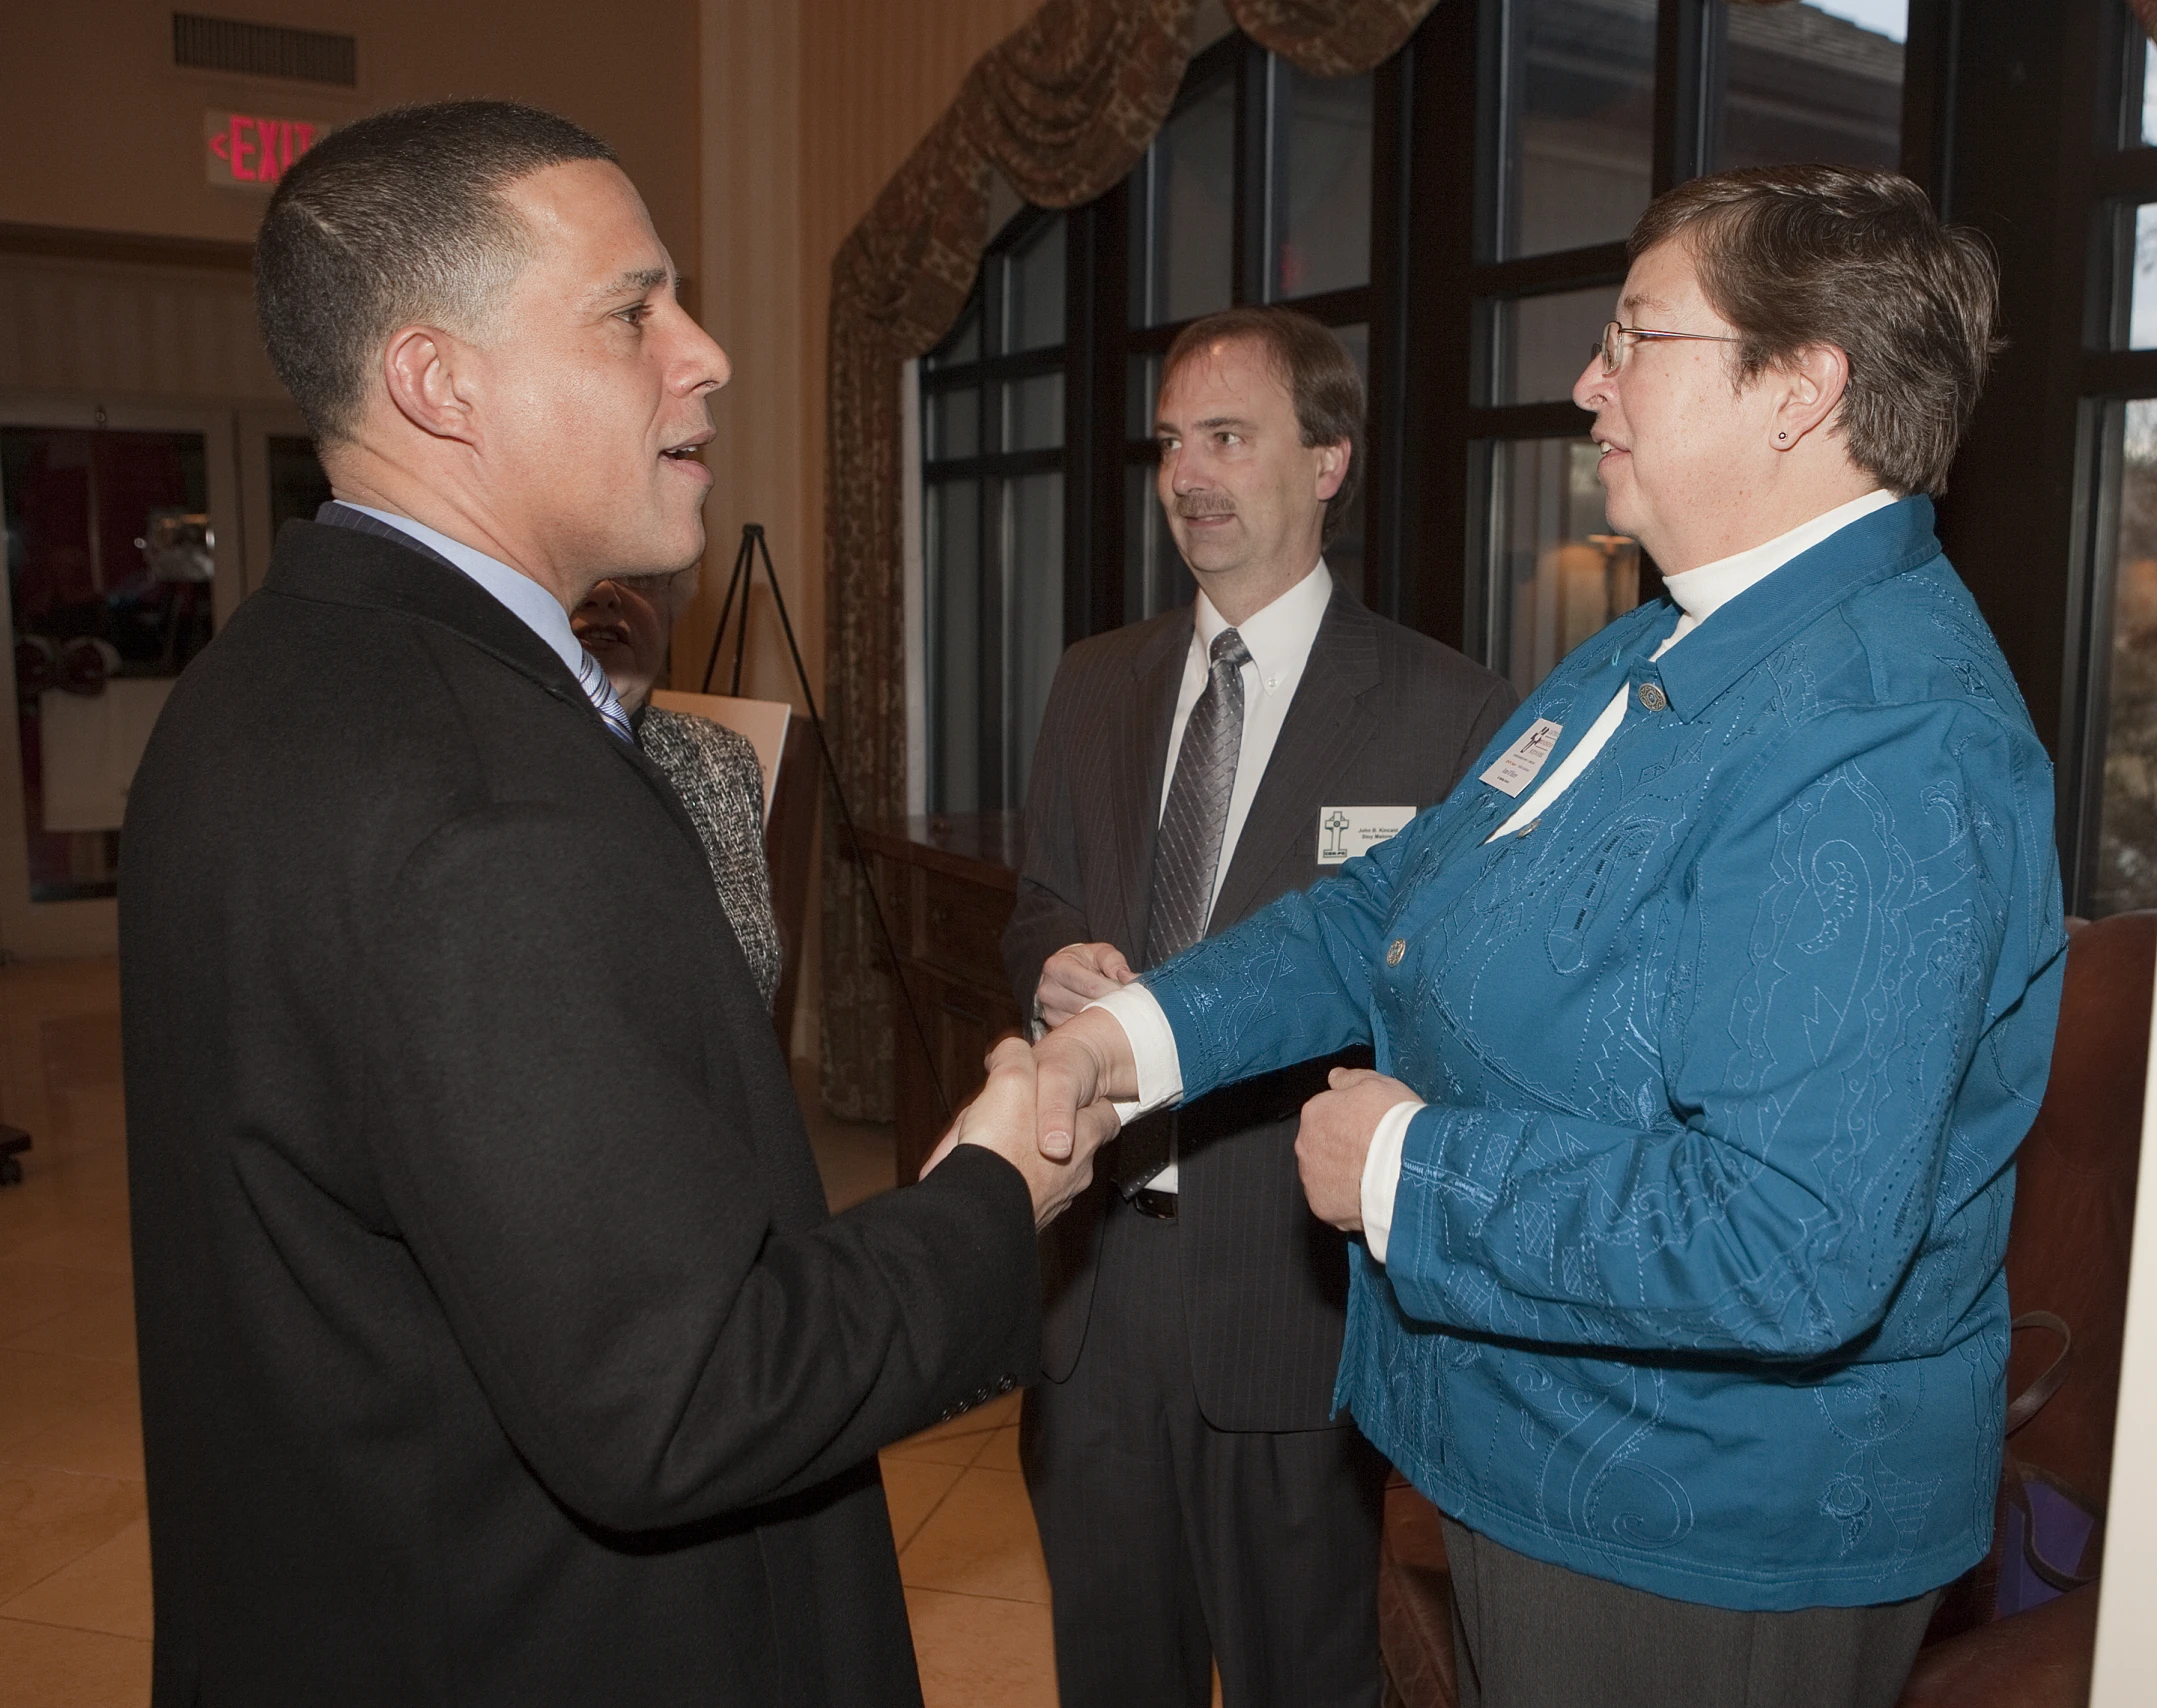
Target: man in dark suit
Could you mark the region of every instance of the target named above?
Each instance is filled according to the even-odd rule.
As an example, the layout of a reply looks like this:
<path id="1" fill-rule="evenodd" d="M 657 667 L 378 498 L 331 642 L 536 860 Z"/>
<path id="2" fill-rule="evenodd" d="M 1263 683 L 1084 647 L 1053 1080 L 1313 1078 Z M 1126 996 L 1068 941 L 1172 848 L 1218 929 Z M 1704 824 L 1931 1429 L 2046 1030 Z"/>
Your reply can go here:
<path id="1" fill-rule="evenodd" d="M 1014 989 L 1053 1026 L 1147 967 L 1370 846 L 1447 793 L 1516 702 L 1509 685 L 1441 644 L 1376 617 L 1333 581 L 1320 552 L 1359 471 L 1363 386 L 1339 340 L 1307 317 L 1273 309 L 1233 311 L 1193 324 L 1168 352 L 1158 404 L 1159 498 L 1201 592 L 1196 604 L 1077 645 L 1061 661 L 1039 737 L 1028 802 L 1025 868 L 1003 950 Z M 1320 1062 L 1133 1124 L 1103 1160 L 1103 1178 L 1045 1238 L 1044 1383 L 1028 1393 L 1023 1457 L 1052 1582 L 1059 1682 L 1064 1708 L 1201 1708 L 1217 1663 L 1227 1708 L 1375 1707 L 1379 1690 L 1375 1601 L 1381 1462 L 1331 1410 L 1348 1275 L 1343 1240 L 1305 1209 L 1293 1148 L 1300 1102 L 1326 1088 Z"/>
<path id="2" fill-rule="evenodd" d="M 273 360 L 313 424 L 338 502 L 281 534 L 267 581 L 179 683 L 139 771 L 125 835 L 121 944 L 141 1375 L 155 1596 L 156 1707 L 918 1704 L 920 1699 L 875 1449 L 1027 1378 L 1038 1359 L 1036 1226 L 1083 1182 L 1026 1164 L 1032 1075 L 1009 1043 L 937 1177 L 830 1218 L 767 1014 L 715 896 L 696 833 L 661 774 L 637 752 L 603 671 L 573 640 L 567 612 L 602 577 L 684 568 L 701 553 L 708 405 L 728 366 L 676 300 L 674 272 L 633 188 L 594 138 L 532 109 L 474 101 L 385 112 L 333 134 L 282 180 L 257 243 L 258 300 Z"/>

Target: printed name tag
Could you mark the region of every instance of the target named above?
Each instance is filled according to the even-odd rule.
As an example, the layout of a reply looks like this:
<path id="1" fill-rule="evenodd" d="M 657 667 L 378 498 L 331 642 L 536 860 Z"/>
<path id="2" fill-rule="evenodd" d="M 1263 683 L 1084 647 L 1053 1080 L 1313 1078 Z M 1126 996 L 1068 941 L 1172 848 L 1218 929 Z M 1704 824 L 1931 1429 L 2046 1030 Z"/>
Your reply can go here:
<path id="1" fill-rule="evenodd" d="M 1319 813 L 1319 865 L 1337 865 L 1370 851 L 1399 832 L 1416 814 L 1418 809 L 1412 806 L 1321 806 Z"/>
<path id="2" fill-rule="evenodd" d="M 1562 732 L 1562 726 L 1547 719 L 1538 719 L 1494 764 L 1481 774 L 1480 780 L 1516 799 L 1538 773 L 1554 749 Z"/>

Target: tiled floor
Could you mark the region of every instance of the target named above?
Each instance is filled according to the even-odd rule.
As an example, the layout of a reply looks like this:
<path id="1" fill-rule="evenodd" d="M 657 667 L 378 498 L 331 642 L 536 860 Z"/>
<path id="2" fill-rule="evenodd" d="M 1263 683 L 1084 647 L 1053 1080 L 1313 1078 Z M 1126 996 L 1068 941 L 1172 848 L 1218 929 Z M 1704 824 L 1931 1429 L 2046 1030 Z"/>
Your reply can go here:
<path id="1" fill-rule="evenodd" d="M 129 1264 L 116 974 L 111 962 L 0 966 L 0 1120 L 34 1134 L 23 1185 L 0 1189 L 0 1698 L 10 1708 L 137 1708 L 147 1700 L 151 1619 Z M 1055 1703 L 1046 1576 L 1016 1460 L 1016 1395 L 897 1446 L 884 1455 L 885 1476 L 928 1708 L 1031 1708 Z M 893 1182 L 890 1130 L 811 1118 L 811 1134 L 833 1203 L 847 1205 Z"/>

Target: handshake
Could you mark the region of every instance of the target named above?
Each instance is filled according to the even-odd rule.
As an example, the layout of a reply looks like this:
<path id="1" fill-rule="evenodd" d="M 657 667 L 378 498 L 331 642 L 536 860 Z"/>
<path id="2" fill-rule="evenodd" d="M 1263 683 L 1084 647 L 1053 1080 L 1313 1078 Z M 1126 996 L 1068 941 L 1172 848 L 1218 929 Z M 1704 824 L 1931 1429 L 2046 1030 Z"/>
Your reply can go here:
<path id="1" fill-rule="evenodd" d="M 959 1114 L 921 1171 L 924 1177 L 960 1144 L 992 1149 L 1020 1170 L 1030 1187 L 1037 1230 L 1059 1215 L 1091 1183 L 1094 1155 L 1122 1126 L 1115 1104 L 1138 1095 L 1137 1066 L 1129 1037 L 1112 1013 L 1084 1005 L 1136 978 L 1112 944 L 1076 944 L 1048 958 L 1037 991 L 1038 1007 L 1052 1029 L 1032 1047 L 1015 1037 L 999 1041 L 987 1059 L 988 1083 Z M 1299 1170 L 1312 1213 L 1344 1232 L 1362 1227 L 1361 1173 L 1382 1116 L 1414 1093 L 1399 1082 L 1367 1070 L 1335 1069 L 1329 1077 L 1330 1089 L 1304 1105 L 1296 1143 Z"/>
<path id="2" fill-rule="evenodd" d="M 1121 1128 L 1113 1101 L 1136 1096 L 1136 1071 L 1129 1042 L 1118 1021 L 1103 1011 L 1093 1011 L 1059 1026 L 1033 1047 L 1014 1036 L 1000 1041 L 987 1058 L 988 1083 L 960 1113 L 921 1171 L 925 1177 L 958 1145 L 973 1144 L 992 1149 L 1020 1170 L 1030 1189 L 1037 1229 L 1048 1224 L 1086 1188 L 1092 1178 L 1094 1153 Z"/>

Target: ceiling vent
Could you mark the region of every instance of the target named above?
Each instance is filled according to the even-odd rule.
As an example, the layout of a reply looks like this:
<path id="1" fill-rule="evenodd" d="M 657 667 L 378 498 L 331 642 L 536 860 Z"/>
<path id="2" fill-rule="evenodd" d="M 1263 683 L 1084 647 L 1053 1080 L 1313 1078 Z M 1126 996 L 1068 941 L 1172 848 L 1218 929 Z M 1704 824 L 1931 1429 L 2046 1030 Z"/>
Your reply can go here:
<path id="1" fill-rule="evenodd" d="M 178 66 L 247 76 L 288 79 L 352 87 L 357 83 L 357 42 L 353 36 L 179 13 L 173 14 L 174 60 Z"/>

